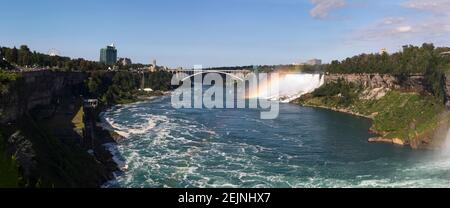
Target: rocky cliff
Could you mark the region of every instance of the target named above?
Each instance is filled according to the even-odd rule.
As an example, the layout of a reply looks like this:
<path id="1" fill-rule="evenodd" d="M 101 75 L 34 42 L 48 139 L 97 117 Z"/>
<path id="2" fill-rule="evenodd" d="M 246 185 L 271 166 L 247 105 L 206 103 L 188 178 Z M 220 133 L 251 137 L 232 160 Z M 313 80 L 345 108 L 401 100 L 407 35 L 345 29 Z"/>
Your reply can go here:
<path id="1" fill-rule="evenodd" d="M 109 139 L 104 136 L 100 137 L 88 147 L 82 146 L 84 126 L 83 120 L 84 112 L 82 105 L 83 101 L 81 97 L 85 88 L 84 83 L 88 77 L 86 73 L 39 71 L 18 74 L 18 78 L 5 84 L 2 89 L 0 100 L 0 153 L 5 151 L 10 159 L 13 155 L 21 177 L 17 178 L 19 187 L 99 187 L 108 180 L 114 179 L 112 173 L 116 168 L 112 161 L 112 155 L 102 146 L 102 142 Z M 92 154 L 87 153 L 90 148 Z"/>
<path id="2" fill-rule="evenodd" d="M 424 85 L 424 75 L 411 75 L 404 78 L 400 78 L 392 75 L 382 74 L 325 74 L 325 84 L 338 81 L 340 79 L 344 80 L 345 82 L 358 84 L 363 86 L 367 88 L 386 88 L 390 89 L 407 91 L 422 92 L 425 90 Z M 449 84 L 449 90 L 450 88 L 450 82 Z"/>
<path id="3" fill-rule="evenodd" d="M 40 71 L 23 73 L 22 73 L 17 81 L 8 86 L 8 90 L 0 96 L 0 123 L 4 123 L 16 120 L 30 110 L 39 105 L 48 105 L 52 102 L 58 102 L 58 96 L 62 95 L 70 91 L 80 90 L 80 87 L 88 76 L 86 74 L 77 72 L 62 72 Z"/>

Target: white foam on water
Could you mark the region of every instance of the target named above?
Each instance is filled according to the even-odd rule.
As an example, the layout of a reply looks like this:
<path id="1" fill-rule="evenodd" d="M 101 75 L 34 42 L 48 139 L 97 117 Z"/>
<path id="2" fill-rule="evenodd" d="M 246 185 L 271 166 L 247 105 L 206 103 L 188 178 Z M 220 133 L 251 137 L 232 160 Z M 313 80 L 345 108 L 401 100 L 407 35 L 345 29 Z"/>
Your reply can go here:
<path id="1" fill-rule="evenodd" d="M 316 166 L 296 166 L 294 161 L 302 158 L 294 154 L 277 152 L 275 147 L 272 149 L 250 141 L 247 144 L 245 140 L 224 141 L 214 130 L 208 129 L 205 125 L 194 120 L 180 118 L 171 114 L 157 114 L 144 103 L 133 107 L 126 106 L 122 108 L 120 114 L 115 111 L 108 112 L 105 116 L 109 126 L 122 133 L 128 135 L 127 139 L 117 147 L 118 155 L 122 155 L 128 168 L 125 174 L 118 176 L 115 186 L 128 187 L 250 187 L 258 188 L 275 187 L 329 187 L 333 188 L 340 187 L 450 187 L 450 182 L 443 176 L 447 170 L 450 174 L 450 160 L 440 157 L 400 167 L 389 176 L 382 176 L 362 174 L 351 178 L 345 178 L 322 172 L 320 165 Z M 286 137 L 281 134 L 274 134 L 274 138 L 291 142 L 299 146 L 303 145 L 301 141 L 296 142 L 296 137 Z M 327 161 L 326 166 L 333 166 L 354 165 L 351 162 Z M 366 161 L 362 163 L 387 163 L 391 163 L 380 158 L 380 161 Z M 249 122 L 259 122 L 253 118 L 241 117 Z M 269 128 L 271 123 L 267 122 L 260 125 Z M 123 115 L 131 114 L 124 122 Z M 284 172 L 280 173 L 280 167 Z M 132 108 L 131 112 L 128 108 Z"/>
<path id="2" fill-rule="evenodd" d="M 111 118 L 107 117 L 100 123 L 95 124 L 97 125 L 97 126 L 109 131 L 113 131 L 117 133 L 118 134 L 123 137 L 128 138 L 130 134 L 128 133 L 126 128 L 114 122 L 115 121 Z"/>
<path id="3" fill-rule="evenodd" d="M 144 122 L 140 123 L 136 123 L 132 125 L 118 124 L 114 119 L 110 117 L 106 117 L 103 123 L 97 124 L 98 125 L 105 129 L 114 131 L 118 134 L 123 137 L 128 138 L 132 135 L 144 134 L 148 132 L 152 129 L 155 128 L 158 123 L 161 123 L 168 122 L 169 119 L 166 116 L 162 115 L 153 115 L 149 114 L 139 115 L 138 113 L 137 117 L 143 117 Z M 141 110 L 137 110 L 135 111 L 139 111 Z"/>
<path id="4" fill-rule="evenodd" d="M 120 169 L 123 171 L 128 169 L 128 167 L 126 163 L 123 159 L 117 146 L 117 144 L 113 143 L 107 143 L 102 145 L 114 156 L 112 158 L 114 162 L 118 165 L 119 169 Z"/>

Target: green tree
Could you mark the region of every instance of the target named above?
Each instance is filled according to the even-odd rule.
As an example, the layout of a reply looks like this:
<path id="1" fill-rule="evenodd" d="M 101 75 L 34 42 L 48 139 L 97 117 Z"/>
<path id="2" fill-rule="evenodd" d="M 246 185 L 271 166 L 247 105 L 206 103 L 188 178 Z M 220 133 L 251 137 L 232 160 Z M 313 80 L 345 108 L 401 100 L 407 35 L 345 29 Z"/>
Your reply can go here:
<path id="1" fill-rule="evenodd" d="M 28 66 L 32 64 L 32 55 L 29 48 L 25 45 L 21 45 L 19 50 L 18 53 L 18 60 L 17 64 L 23 66 Z"/>
<path id="2" fill-rule="evenodd" d="M 16 47 L 12 48 L 14 49 L 6 49 L 5 52 L 5 56 L 7 60 L 11 63 L 13 63 L 17 64 L 18 58 L 18 51 Z"/>

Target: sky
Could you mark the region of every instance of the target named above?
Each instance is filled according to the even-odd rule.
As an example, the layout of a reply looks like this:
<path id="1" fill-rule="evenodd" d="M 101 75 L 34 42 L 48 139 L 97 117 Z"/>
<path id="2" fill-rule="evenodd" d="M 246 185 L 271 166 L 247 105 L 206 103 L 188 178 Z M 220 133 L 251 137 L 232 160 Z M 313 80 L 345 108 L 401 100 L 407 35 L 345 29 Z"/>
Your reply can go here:
<path id="1" fill-rule="evenodd" d="M 450 46 L 450 0 L 258 0 L 93 0 L 41 0 L 37 1 L 23 0 L 0 0 L 0 46 L 14 47 L 26 44 L 33 50 L 46 53 L 55 48 L 61 56 L 99 60 L 99 49 L 114 42 L 118 50 L 118 56 L 131 58 L 133 62 L 150 63 L 155 58 L 159 65 L 173 67 L 190 67 L 201 64 L 205 67 L 224 66 L 277 64 L 287 64 L 303 62 L 309 59 L 318 58 L 326 62 L 337 60 L 362 53 L 375 53 L 386 47 L 390 53 L 397 51 L 405 44 L 419 45 L 425 42 L 431 42 L 438 46 Z"/>

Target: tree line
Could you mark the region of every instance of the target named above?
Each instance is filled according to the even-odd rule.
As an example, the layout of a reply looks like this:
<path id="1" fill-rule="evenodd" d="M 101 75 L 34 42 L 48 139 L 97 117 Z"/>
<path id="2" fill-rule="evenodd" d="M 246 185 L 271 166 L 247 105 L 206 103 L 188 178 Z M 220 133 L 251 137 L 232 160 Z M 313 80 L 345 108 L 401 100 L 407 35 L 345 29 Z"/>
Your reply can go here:
<path id="1" fill-rule="evenodd" d="M 143 74 L 126 71 L 120 71 L 111 73 L 99 71 L 90 73 L 89 79 L 85 82 L 88 94 L 91 97 L 98 98 L 103 104 L 110 105 L 124 103 L 136 100 L 138 94 L 138 90 L 142 87 L 160 91 L 172 90 L 171 81 L 172 75 L 168 72 L 162 71 L 152 72 Z M 144 86 L 141 85 L 144 77 Z"/>
<path id="2" fill-rule="evenodd" d="M 421 47 L 410 45 L 403 46 L 402 51 L 391 54 L 385 52 L 380 54 L 362 54 L 340 61 L 336 60 L 327 65 L 323 65 L 323 70 L 329 73 L 369 73 L 390 74 L 398 77 L 400 81 L 405 80 L 411 75 L 416 74 L 424 75 L 424 85 L 427 91 L 431 93 L 439 102 L 443 103 L 446 101 L 445 84 L 445 72 L 450 69 L 450 54 L 443 53 L 450 51 L 450 48 L 444 47 L 440 47 L 436 48 L 433 44 L 425 43 Z"/>
<path id="3" fill-rule="evenodd" d="M 391 54 L 386 53 L 364 54 L 359 55 L 340 61 L 334 60 L 329 64 L 324 66 L 324 70 L 331 73 L 375 73 L 399 75 L 412 74 L 418 73 L 423 74 L 427 72 L 427 70 L 438 70 L 449 67 L 450 57 L 448 56 L 442 55 L 442 52 L 450 51 L 450 48 L 436 48 L 433 44 L 425 43 L 421 46 L 406 45 L 402 47 L 402 51 Z"/>
<path id="4" fill-rule="evenodd" d="M 72 59 L 68 57 L 57 56 L 53 56 L 41 53 L 35 51 L 31 51 L 27 45 L 23 45 L 18 48 L 14 47 L 12 48 L 4 47 L 0 47 L 0 52 L 5 59 L 11 64 L 21 67 L 36 68 L 40 68 L 44 67 L 55 68 L 59 70 L 66 71 L 86 71 L 103 70 L 109 68 L 106 65 L 98 62 L 90 61 L 80 58 L 76 59 Z"/>

